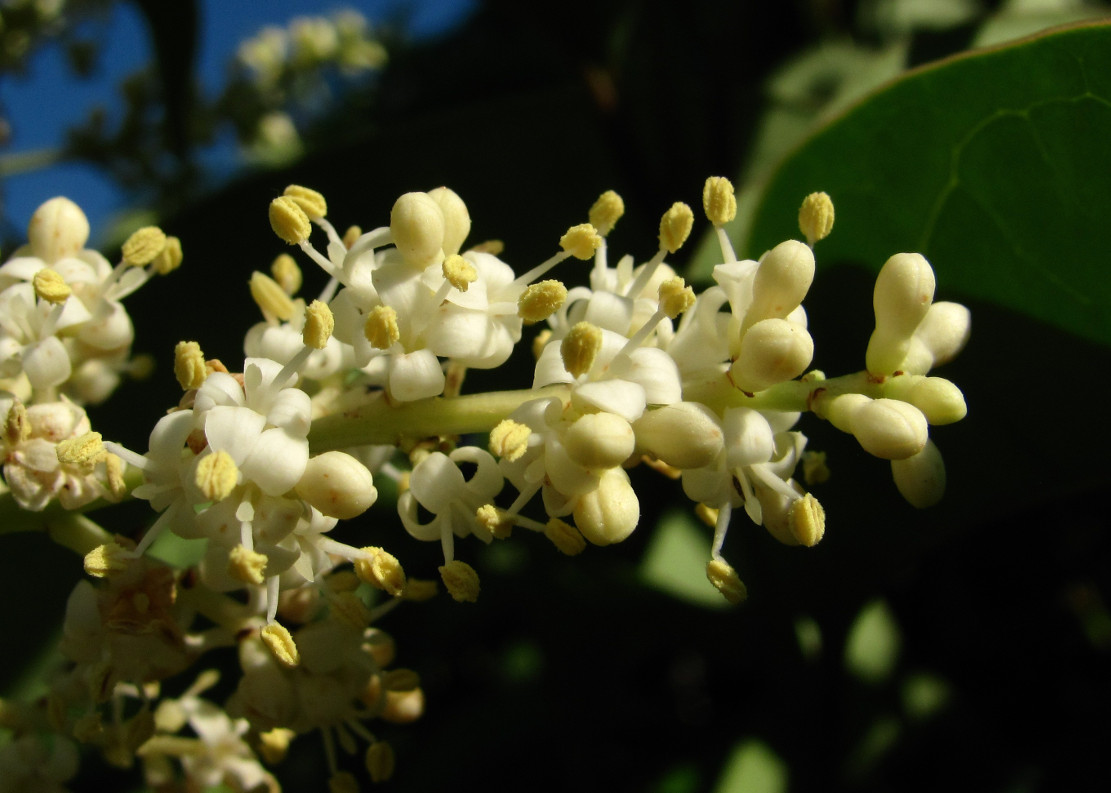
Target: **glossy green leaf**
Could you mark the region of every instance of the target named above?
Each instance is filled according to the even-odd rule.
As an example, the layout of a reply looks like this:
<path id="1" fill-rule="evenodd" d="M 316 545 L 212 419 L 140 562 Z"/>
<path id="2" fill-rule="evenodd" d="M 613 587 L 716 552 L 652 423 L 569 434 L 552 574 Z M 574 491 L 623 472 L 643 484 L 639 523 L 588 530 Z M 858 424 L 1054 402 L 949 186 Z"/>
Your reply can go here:
<path id="1" fill-rule="evenodd" d="M 1111 207 L 1111 23 L 1096 23 L 1055 30 L 1012 44 L 959 56 L 912 72 L 854 106 L 820 130 L 783 163 L 768 184 L 753 219 L 751 237 L 740 250 L 754 257 L 783 239 L 798 236 L 797 209 L 804 195 L 821 189 L 833 197 L 838 217 L 832 236 L 818 244 L 819 262 L 856 262 L 878 269 L 890 254 L 901 251 L 920 251 L 931 261 L 946 291 L 984 299 L 1101 343 L 1111 344 L 1111 291 L 1105 230 Z"/>

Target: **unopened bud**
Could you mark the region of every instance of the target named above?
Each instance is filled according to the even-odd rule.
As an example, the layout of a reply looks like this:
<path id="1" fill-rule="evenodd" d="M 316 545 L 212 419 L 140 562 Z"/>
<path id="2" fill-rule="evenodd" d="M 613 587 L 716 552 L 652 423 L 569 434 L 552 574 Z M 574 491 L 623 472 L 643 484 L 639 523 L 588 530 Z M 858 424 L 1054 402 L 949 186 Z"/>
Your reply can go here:
<path id="1" fill-rule="evenodd" d="M 45 202 L 35 210 L 28 225 L 27 236 L 33 254 L 48 264 L 52 264 L 61 259 L 74 256 L 83 249 L 89 237 L 90 227 L 86 216 L 79 206 L 68 198 L 56 197 Z"/>
<path id="2" fill-rule="evenodd" d="M 723 448 L 723 437 L 720 424 L 716 416 L 702 404 L 691 402 L 679 402 L 646 411 L 633 424 L 638 446 L 660 460 L 679 469 L 698 468 L 711 464 Z"/>
<path id="3" fill-rule="evenodd" d="M 935 279 L 933 271 L 926 259 L 918 253 L 899 253 L 889 258 L 878 274 L 875 286 L 873 301 L 876 323 L 866 351 L 866 369 L 874 375 L 886 375 L 897 371 L 909 352 L 912 337 L 929 310 L 935 290 Z"/>
<path id="4" fill-rule="evenodd" d="M 571 227 L 561 238 L 559 242 L 561 248 L 572 256 L 581 260 L 591 259 L 602 243 L 602 239 L 593 225 L 587 223 Z"/>
<path id="5" fill-rule="evenodd" d="M 427 193 L 439 207 L 442 213 L 444 222 L 444 235 L 442 247 L 444 254 L 449 256 L 459 252 L 471 229 L 471 221 L 467 207 L 461 198 L 452 190 L 446 187 L 439 187 Z"/>
<path id="6" fill-rule="evenodd" d="M 307 240 L 311 234 L 312 228 L 311 222 L 305 212 L 295 200 L 287 196 L 282 196 L 272 200 L 269 209 L 269 220 L 272 229 L 279 238 L 289 244 L 298 244 Z"/>
<path id="7" fill-rule="evenodd" d="M 737 205 L 734 188 L 730 180 L 724 177 L 710 177 L 705 182 L 702 196 L 704 212 L 713 225 L 720 226 L 732 221 L 736 217 Z"/>
<path id="8" fill-rule="evenodd" d="M 687 240 L 693 226 L 693 213 L 689 206 L 681 202 L 676 202 L 661 218 L 659 233 L 660 247 L 670 253 L 675 253 Z"/>
<path id="9" fill-rule="evenodd" d="M 125 264 L 133 266 L 144 266 L 152 262 L 166 247 L 167 237 L 161 229 L 155 226 L 148 226 L 137 230 L 125 241 L 122 247 L 122 259 Z"/>
<path id="10" fill-rule="evenodd" d="M 395 766 L 395 756 L 391 745 L 384 741 L 376 741 L 368 747 L 364 759 L 367 770 L 372 782 L 377 783 L 387 781 L 392 777 Z"/>
<path id="11" fill-rule="evenodd" d="M 294 489 L 298 496 L 327 516 L 343 520 L 353 518 L 365 512 L 377 500 L 377 491 L 374 485 L 372 473 L 358 459 L 344 452 L 334 450 L 322 453 L 310 458 L 306 464 L 304 473 Z"/>
<path id="12" fill-rule="evenodd" d="M 964 348 L 970 336 L 971 315 L 969 310 L 963 305 L 947 301 L 940 301 L 931 305 L 924 318 L 915 331 L 913 340 L 929 351 L 929 363 L 922 369 L 904 365 L 904 370 L 924 373 L 934 366 L 939 366 L 951 360 Z"/>
<path id="13" fill-rule="evenodd" d="M 921 451 L 928 439 L 928 426 L 922 411 L 906 402 L 884 398 L 869 401 L 854 412 L 851 421 L 852 433 L 867 452 L 882 459 L 897 460 L 907 458 Z"/>
<path id="14" fill-rule="evenodd" d="M 759 264 L 752 286 L 752 301 L 745 317 L 744 327 L 749 326 L 760 320 L 768 318 L 785 318 L 801 304 L 813 281 L 815 266 L 813 251 L 806 245 L 796 240 L 787 240 L 777 245 L 764 255 Z"/>
<path id="15" fill-rule="evenodd" d="M 636 439 L 632 428 L 627 420 L 613 413 L 602 412 L 586 414 L 576 419 L 563 435 L 562 442 L 570 458 L 587 469 L 613 468 L 625 462 L 633 453 Z"/>
<path id="16" fill-rule="evenodd" d="M 945 378 L 916 375 L 903 375 L 889 378 L 883 384 L 883 392 L 885 396 L 910 403 L 923 412 L 929 424 L 937 426 L 956 422 L 964 418 L 967 413 L 967 406 L 962 393 L 956 385 Z"/>
<path id="17" fill-rule="evenodd" d="M 591 225 L 595 227 L 599 235 L 604 237 L 610 233 L 617 222 L 624 213 L 625 209 L 623 200 L 619 194 L 612 190 L 602 193 L 589 210 L 588 218 Z"/>
<path id="18" fill-rule="evenodd" d="M 468 564 L 459 560 L 454 560 L 438 568 L 442 580 L 452 598 L 458 602 L 475 602 L 479 594 L 480 584 L 477 572 Z"/>
<path id="19" fill-rule="evenodd" d="M 298 649 L 289 631 L 279 623 L 274 622 L 267 625 L 260 630 L 260 638 L 276 660 L 283 666 L 287 668 L 295 668 L 301 663 Z"/>
<path id="20" fill-rule="evenodd" d="M 892 475 L 897 488 L 906 501 L 916 508 L 925 508 L 936 504 L 944 494 L 946 479 L 944 462 L 933 440 L 928 440 L 921 451 L 909 457 L 891 461 Z"/>
<path id="21" fill-rule="evenodd" d="M 782 318 L 768 318 L 755 323 L 744 333 L 740 351 L 730 370 L 730 377 L 736 387 L 743 391 L 751 393 L 760 391 L 803 374 L 812 361 L 814 349 L 812 338 L 806 328 L 797 323 Z"/>
<path id="22" fill-rule="evenodd" d="M 327 214 L 327 205 L 324 196 L 316 190 L 298 185 L 288 185 L 283 192 L 283 195 L 293 200 L 309 218 L 324 218 Z"/>
<path id="23" fill-rule="evenodd" d="M 426 193 L 410 192 L 398 198 L 391 211 L 390 228 L 395 246 L 409 264 L 422 268 L 434 262 L 441 256 L 445 238 L 445 221 L 443 213 L 436 201 Z"/>
<path id="24" fill-rule="evenodd" d="M 603 471 L 596 488 L 580 497 L 573 510 L 576 526 L 586 539 L 596 545 L 609 545 L 626 539 L 636 527 L 639 520 L 639 501 L 624 469 L 616 467 Z"/>
<path id="25" fill-rule="evenodd" d="M 828 236 L 833 228 L 835 216 L 833 203 L 829 195 L 823 192 L 816 192 L 807 196 L 800 207 L 798 219 L 800 231 L 806 236 L 808 245 L 812 247 L 818 241 Z"/>

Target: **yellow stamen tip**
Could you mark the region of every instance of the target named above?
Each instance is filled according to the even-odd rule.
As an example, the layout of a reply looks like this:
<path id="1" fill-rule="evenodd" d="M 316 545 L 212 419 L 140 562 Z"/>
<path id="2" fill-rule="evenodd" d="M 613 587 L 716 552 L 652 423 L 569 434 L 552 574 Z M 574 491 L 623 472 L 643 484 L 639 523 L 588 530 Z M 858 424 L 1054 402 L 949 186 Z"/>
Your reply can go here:
<path id="1" fill-rule="evenodd" d="M 175 347 L 174 372 L 176 378 L 183 390 L 189 390 L 199 388 L 207 377 L 208 372 L 203 354 L 198 342 L 192 341 L 179 341 Z"/>
<path id="2" fill-rule="evenodd" d="M 305 322 L 303 333 L 303 340 L 306 345 L 318 349 L 323 349 L 332 335 L 334 328 L 334 316 L 328 305 L 319 300 L 313 300 L 306 309 Z"/>
<path id="3" fill-rule="evenodd" d="M 183 251 L 180 239 L 175 236 L 167 236 L 165 244 L 162 250 L 151 262 L 153 269 L 160 275 L 165 275 L 179 268 L 183 260 Z"/>
<path id="4" fill-rule="evenodd" d="M 281 253 L 271 264 L 271 276 L 281 287 L 286 294 L 292 296 L 300 289 L 303 279 L 302 272 L 293 257 L 286 253 Z"/>
<path id="5" fill-rule="evenodd" d="M 226 451 L 221 450 L 202 457 L 197 464 L 194 479 L 196 485 L 207 498 L 212 501 L 219 501 L 230 495 L 238 483 L 238 469 L 232 458 Z"/>
<path id="6" fill-rule="evenodd" d="M 261 585 L 265 579 L 265 570 L 269 559 L 263 554 L 251 550 L 240 544 L 231 549 L 228 558 L 227 572 L 232 577 L 247 584 Z"/>
<path id="7" fill-rule="evenodd" d="M 369 558 L 360 558 L 355 560 L 354 569 L 359 578 L 375 587 L 384 591 L 394 597 L 399 597 L 406 591 L 407 585 L 405 574 L 399 561 L 391 554 L 379 547 L 365 547 L 360 550 L 370 554 Z"/>
<path id="8" fill-rule="evenodd" d="M 155 226 L 149 226 L 138 229 L 126 240 L 122 247 L 122 259 L 125 264 L 133 266 L 144 266 L 150 263 L 163 252 L 167 244 L 167 237 L 161 229 Z"/>
<path id="9" fill-rule="evenodd" d="M 731 221 L 736 217 L 737 205 L 733 184 L 726 177 L 710 177 L 705 182 L 703 192 L 703 206 L 706 216 L 714 226 L 720 226 Z"/>
<path id="10" fill-rule="evenodd" d="M 461 602 L 475 602 L 479 594 L 480 584 L 477 572 L 468 564 L 459 560 L 454 560 L 438 568 L 439 572 L 447 590 L 454 600 Z"/>
<path id="11" fill-rule="evenodd" d="M 546 280 L 531 285 L 518 297 L 518 314 L 525 323 L 532 324 L 546 319 L 563 305 L 567 296 L 567 288 L 557 280 Z"/>
<path id="12" fill-rule="evenodd" d="M 544 534 L 558 550 L 567 555 L 572 556 L 580 554 L 586 548 L 586 540 L 575 527 L 557 518 L 551 518 L 545 527 Z"/>
<path id="13" fill-rule="evenodd" d="M 680 277 L 674 277 L 661 282 L 658 293 L 660 308 L 668 318 L 673 319 L 690 308 L 695 302 L 695 296 L 692 288 L 686 285 L 684 280 Z"/>
<path id="14" fill-rule="evenodd" d="M 823 239 L 830 234 L 834 223 L 835 216 L 833 203 L 829 195 L 823 192 L 816 192 L 807 196 L 800 207 L 798 220 L 800 231 L 806 236 L 808 244 L 812 246 L 819 240 Z"/>
<path id="15" fill-rule="evenodd" d="M 395 766 L 395 758 L 394 751 L 391 745 L 384 741 L 377 741 L 368 747 L 364 760 L 368 773 L 373 783 L 378 783 L 386 781 L 392 777 Z"/>
<path id="16" fill-rule="evenodd" d="M 661 218 L 659 237 L 661 247 L 671 253 L 675 253 L 687 240 L 693 226 L 693 213 L 689 206 L 681 202 L 676 202 Z"/>
<path id="17" fill-rule="evenodd" d="M 489 449 L 492 454 L 503 458 L 509 462 L 519 459 L 527 449 L 527 442 L 533 431 L 529 426 L 506 418 L 491 430 L 489 440 Z"/>
<path id="18" fill-rule="evenodd" d="M 512 535 L 513 523 L 507 511 L 499 508 L 492 504 L 486 504 L 476 510 L 476 522 L 488 531 L 494 537 L 498 539 L 507 539 Z"/>
<path id="19" fill-rule="evenodd" d="M 364 327 L 364 333 L 374 348 L 383 350 L 387 349 L 400 339 L 400 334 L 397 322 L 397 311 L 391 307 L 379 305 L 369 312 Z"/>
<path id="20" fill-rule="evenodd" d="M 300 662 L 299 651 L 289 631 L 279 623 L 274 622 L 260 629 L 260 637 L 264 644 L 278 662 L 287 668 L 296 668 Z"/>
<path id="21" fill-rule="evenodd" d="M 442 265 L 442 272 L 445 279 L 461 292 L 466 292 L 471 284 L 478 278 L 478 273 L 474 266 L 462 256 L 457 254 L 453 254 L 446 257 Z"/>
<path id="22" fill-rule="evenodd" d="M 589 212 L 589 221 L 596 229 L 598 234 L 603 237 L 609 233 L 624 213 L 625 209 L 623 200 L 619 194 L 612 190 L 602 193 L 592 206 Z"/>
<path id="23" fill-rule="evenodd" d="M 289 320 L 295 313 L 294 302 L 276 281 L 262 272 L 254 271 L 251 276 L 249 283 L 250 294 L 265 316 L 273 316 L 280 320 Z"/>
<path id="24" fill-rule="evenodd" d="M 93 430 L 76 437 L 59 441 L 56 446 L 56 453 L 58 461 L 62 464 L 77 467 L 90 467 L 96 464 L 105 452 L 101 434 Z"/>
<path id="25" fill-rule="evenodd" d="M 311 222 L 305 212 L 295 200 L 288 196 L 282 196 L 272 200 L 269 209 L 269 220 L 272 229 L 279 238 L 289 244 L 296 244 L 306 241 L 311 233 Z"/>
<path id="26" fill-rule="evenodd" d="M 125 570 L 132 559 L 131 554 L 121 546 L 113 541 L 95 548 L 84 556 L 84 570 L 88 575 L 98 578 L 108 577 Z"/>
<path id="27" fill-rule="evenodd" d="M 588 322 L 582 321 L 573 326 L 566 337 L 562 340 L 560 350 L 564 366 L 573 377 L 577 378 L 590 370 L 602 346 L 603 336 L 601 329 Z"/>
<path id="28" fill-rule="evenodd" d="M 586 223 L 571 227 L 561 238 L 559 243 L 561 248 L 572 256 L 581 260 L 591 259 L 596 251 L 601 247 L 602 239 L 593 225 Z"/>
<path id="29" fill-rule="evenodd" d="M 72 293 L 72 289 L 58 272 L 49 268 L 45 268 L 38 271 L 31 280 L 36 296 L 53 304 L 64 303 Z"/>
<path id="30" fill-rule="evenodd" d="M 288 185 L 283 192 L 283 196 L 292 199 L 303 211 L 310 218 L 324 218 L 327 213 L 327 205 L 324 196 L 319 192 L 300 185 Z"/>
<path id="31" fill-rule="evenodd" d="M 823 538 L 825 526 L 825 516 L 824 509 L 816 498 L 812 494 L 808 493 L 792 503 L 788 510 L 788 520 L 791 533 L 800 544 L 809 547 L 816 545 Z"/>
<path id="32" fill-rule="evenodd" d="M 747 589 L 732 566 L 720 558 L 709 562 L 706 569 L 707 578 L 720 593 L 732 604 L 737 604 L 747 599 Z"/>

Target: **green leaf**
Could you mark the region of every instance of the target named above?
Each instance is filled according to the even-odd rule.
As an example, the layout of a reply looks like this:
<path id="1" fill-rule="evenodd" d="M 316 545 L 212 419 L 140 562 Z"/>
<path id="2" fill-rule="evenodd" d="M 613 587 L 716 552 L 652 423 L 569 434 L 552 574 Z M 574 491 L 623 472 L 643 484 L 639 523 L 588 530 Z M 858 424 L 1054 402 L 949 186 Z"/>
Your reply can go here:
<path id="1" fill-rule="evenodd" d="M 1111 344 L 1111 280 L 1104 275 L 1107 265 L 1106 225 L 1111 209 L 1111 23 L 1092 23 L 1051 31 L 1014 44 L 965 54 L 914 71 L 864 100 L 820 130 L 787 159 L 769 181 L 753 220 L 751 238 L 740 249 L 755 257 L 785 238 L 798 237 L 797 208 L 807 193 L 823 190 L 832 196 L 838 215 L 832 236 L 818 244 L 818 262 L 856 262 L 878 269 L 891 253 L 921 251 L 935 267 L 942 290 L 988 300 L 1103 344 Z"/>

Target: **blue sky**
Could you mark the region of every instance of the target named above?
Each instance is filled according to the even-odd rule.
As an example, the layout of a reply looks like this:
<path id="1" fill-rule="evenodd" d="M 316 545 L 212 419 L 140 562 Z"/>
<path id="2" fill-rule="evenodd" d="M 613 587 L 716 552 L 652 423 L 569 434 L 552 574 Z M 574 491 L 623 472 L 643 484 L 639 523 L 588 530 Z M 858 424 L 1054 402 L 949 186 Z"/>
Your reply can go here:
<path id="1" fill-rule="evenodd" d="M 84 120 L 93 106 L 122 107 L 116 88 L 124 77 L 149 61 L 151 53 L 145 22 L 132 2 L 115 3 L 107 21 L 90 24 L 86 32 L 103 44 L 93 79 L 76 81 L 68 70 L 60 47 L 50 44 L 36 51 L 29 62 L 26 76 L 5 76 L 0 82 L 0 106 L 13 131 L 10 145 L 0 150 L 0 155 L 59 146 L 67 126 Z M 294 0 L 204 0 L 199 4 L 201 33 L 197 64 L 198 79 L 207 95 L 217 92 L 226 74 L 227 63 L 240 42 L 268 24 L 284 25 L 292 17 L 349 8 L 360 10 L 372 23 L 395 19 L 402 14 L 407 21 L 407 34 L 415 40 L 438 36 L 465 19 L 476 5 L 477 0 L 354 0 L 325 4 Z M 98 170 L 88 165 L 66 164 L 35 172 L 7 177 L 3 184 L 4 215 L 17 228 L 24 228 L 32 212 L 44 200 L 63 193 L 85 208 L 96 234 L 113 213 L 123 208 L 120 195 Z"/>

